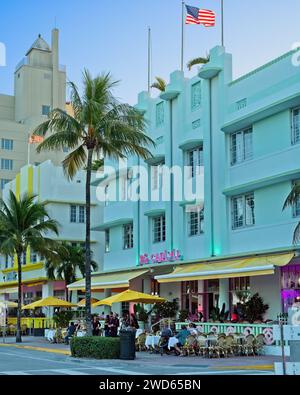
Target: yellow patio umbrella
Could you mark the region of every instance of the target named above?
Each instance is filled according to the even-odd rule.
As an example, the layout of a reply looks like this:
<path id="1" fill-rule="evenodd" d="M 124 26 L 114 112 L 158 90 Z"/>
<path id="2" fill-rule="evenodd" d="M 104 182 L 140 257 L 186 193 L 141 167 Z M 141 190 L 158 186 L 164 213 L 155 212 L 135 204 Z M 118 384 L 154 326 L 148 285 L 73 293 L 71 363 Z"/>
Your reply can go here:
<path id="1" fill-rule="evenodd" d="M 76 307 L 76 305 L 60 299 L 53 297 L 50 296 L 50 297 L 45 298 L 32 303 L 27 305 L 22 308 L 24 310 L 29 310 L 41 307 Z"/>
<path id="2" fill-rule="evenodd" d="M 78 304 L 77 302 L 77 306 L 80 307 L 85 307 L 86 299 L 82 299 Z M 98 302 L 99 300 L 100 299 L 92 298 L 91 301 L 92 304 L 94 304 Z"/>
<path id="3" fill-rule="evenodd" d="M 18 306 L 19 305 L 15 302 L 11 301 L 0 301 L 0 307 L 9 308 L 17 308 Z"/>
<path id="4" fill-rule="evenodd" d="M 114 303 L 125 302 L 131 302 L 148 304 L 161 303 L 165 301 L 165 299 L 160 297 L 147 294 L 135 291 L 129 290 L 127 290 L 123 292 L 112 296 L 105 299 L 101 300 L 93 305 L 93 307 L 101 306 L 102 305 L 106 305 L 110 306 Z"/>

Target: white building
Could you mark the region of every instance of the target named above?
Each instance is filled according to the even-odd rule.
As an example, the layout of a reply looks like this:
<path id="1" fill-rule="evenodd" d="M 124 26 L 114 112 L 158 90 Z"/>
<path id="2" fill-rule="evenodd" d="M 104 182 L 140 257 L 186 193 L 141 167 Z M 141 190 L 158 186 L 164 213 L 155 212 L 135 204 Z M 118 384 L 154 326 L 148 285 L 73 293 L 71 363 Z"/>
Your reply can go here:
<path id="1" fill-rule="evenodd" d="M 25 57 L 16 67 L 14 78 L 14 96 L 0 94 L 0 194 L 6 183 L 14 178 L 23 166 L 28 163 L 36 164 L 41 163 L 50 158 L 55 164 L 59 164 L 65 155 L 65 153 L 59 152 L 47 152 L 40 154 L 36 154 L 35 145 L 28 146 L 28 139 L 34 128 L 47 119 L 50 110 L 55 108 L 66 109 L 66 71 L 64 66 L 59 65 L 59 31 L 55 28 L 52 32 L 52 43 L 50 47 L 44 39 L 39 35 L 27 52 Z"/>
<path id="2" fill-rule="evenodd" d="M 80 170 L 71 182 L 65 177 L 62 167 L 56 166 L 49 160 L 37 166 L 24 166 L 14 180 L 6 185 L 3 192 L 3 198 L 6 202 L 11 189 L 17 196 L 21 196 L 25 193 L 36 195 L 39 201 L 45 203 L 50 217 L 59 222 L 59 237 L 53 236 L 53 238 L 68 242 L 72 244 L 85 246 L 85 172 Z M 66 288 L 64 281 L 49 281 L 46 274 L 44 261 L 28 249 L 22 270 L 23 302 L 29 303 L 36 298 L 49 296 L 64 297 Z M 0 298 L 12 300 L 17 299 L 17 264 L 16 257 L 2 257 L 0 265 Z M 98 265 L 98 270 L 102 269 L 103 244 L 98 232 L 91 231 L 91 238 L 92 258 Z M 92 228 L 96 225 L 103 214 L 103 209 L 96 199 L 96 188 L 92 186 L 91 197 L 91 220 Z"/>

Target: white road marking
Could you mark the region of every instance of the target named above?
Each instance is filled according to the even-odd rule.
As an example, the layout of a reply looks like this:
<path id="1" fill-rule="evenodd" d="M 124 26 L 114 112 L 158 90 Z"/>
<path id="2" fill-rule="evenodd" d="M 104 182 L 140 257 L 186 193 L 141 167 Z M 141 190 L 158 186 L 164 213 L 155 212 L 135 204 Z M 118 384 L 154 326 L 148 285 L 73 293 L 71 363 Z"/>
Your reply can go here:
<path id="1" fill-rule="evenodd" d="M 113 373 L 118 373 L 126 375 L 145 375 L 145 373 L 138 372 L 126 370 L 113 368 L 99 367 L 93 367 L 92 369 L 103 371 L 105 371 Z M 151 375 L 149 374 L 147 373 L 147 375 Z"/>
<path id="2" fill-rule="evenodd" d="M 64 374 L 67 375 L 89 375 L 89 373 L 84 372 L 75 370 L 67 369 L 52 369 L 48 371 Z"/>
<path id="3" fill-rule="evenodd" d="M 21 371 L 4 371 L 6 372 L 1 372 L 1 374 L 8 375 L 30 375 L 32 374 L 27 372 Z"/>
<path id="4" fill-rule="evenodd" d="M 245 375 L 274 375 L 274 372 L 270 371 L 253 370 L 249 370 L 243 369 L 245 370 L 213 370 L 215 371 L 210 370 L 202 371 L 188 372 L 170 373 L 166 375 L 234 375 L 238 373 L 242 373 Z"/>

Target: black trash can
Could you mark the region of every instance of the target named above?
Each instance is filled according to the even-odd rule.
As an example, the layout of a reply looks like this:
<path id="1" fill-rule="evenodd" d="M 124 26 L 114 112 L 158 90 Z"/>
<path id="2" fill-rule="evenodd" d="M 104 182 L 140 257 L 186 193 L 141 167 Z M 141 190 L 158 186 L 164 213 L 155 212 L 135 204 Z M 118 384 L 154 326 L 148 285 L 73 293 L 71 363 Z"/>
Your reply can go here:
<path id="1" fill-rule="evenodd" d="M 125 360 L 134 360 L 135 358 L 136 351 L 135 346 L 135 331 L 133 330 L 121 330 L 120 333 L 120 359 Z"/>

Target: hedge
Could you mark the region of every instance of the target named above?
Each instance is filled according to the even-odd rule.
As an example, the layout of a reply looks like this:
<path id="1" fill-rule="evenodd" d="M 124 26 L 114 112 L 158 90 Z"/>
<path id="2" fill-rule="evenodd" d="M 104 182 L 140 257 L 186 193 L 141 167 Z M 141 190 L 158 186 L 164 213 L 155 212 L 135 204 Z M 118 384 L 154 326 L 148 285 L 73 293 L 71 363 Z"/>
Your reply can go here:
<path id="1" fill-rule="evenodd" d="M 78 358 L 108 359 L 119 359 L 120 355 L 120 338 L 100 337 L 94 336 L 96 337 L 76 337 L 72 338 L 70 343 L 71 353 L 72 356 Z"/>

